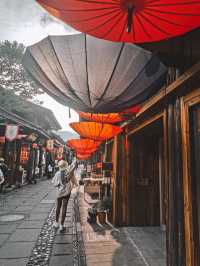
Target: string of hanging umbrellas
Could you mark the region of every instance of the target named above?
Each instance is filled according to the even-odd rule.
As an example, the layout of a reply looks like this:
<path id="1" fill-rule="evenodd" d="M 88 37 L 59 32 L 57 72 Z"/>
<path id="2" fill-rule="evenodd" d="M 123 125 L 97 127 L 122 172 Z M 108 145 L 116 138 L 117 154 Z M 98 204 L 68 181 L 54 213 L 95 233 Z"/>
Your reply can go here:
<path id="1" fill-rule="evenodd" d="M 164 84 L 167 70 L 157 57 L 146 51 L 129 43 L 140 43 L 160 41 L 186 33 L 200 26 L 200 0 L 190 0 L 119 0 L 97 1 L 93 0 L 85 1 L 69 0 L 65 1 L 57 0 L 38 0 L 36 1 L 52 15 L 60 19 L 85 34 L 62 36 L 51 36 L 32 46 L 27 49 L 24 58 L 24 64 L 28 71 L 37 81 L 43 89 L 58 101 L 78 111 L 81 117 L 87 120 L 93 120 L 93 122 L 86 122 L 72 123 L 71 126 L 85 139 L 73 140 L 67 143 L 77 150 L 78 158 L 85 158 L 98 147 L 101 141 L 112 137 L 120 132 L 122 128 L 107 123 L 116 123 L 122 121 L 119 113 L 126 109 L 144 102 Z M 116 113 L 107 115 L 105 113 Z"/>
<path id="2" fill-rule="evenodd" d="M 67 141 L 67 145 L 74 150 L 75 150 L 77 158 L 81 160 L 85 160 L 90 158 L 98 149 L 101 143 L 106 140 L 112 138 L 118 134 L 123 130 L 118 126 L 112 124 L 118 123 L 123 121 L 127 116 L 124 116 L 124 114 L 132 115 L 136 114 L 139 110 L 139 106 L 136 106 L 132 108 L 119 113 L 97 114 L 79 112 L 79 116 L 85 120 L 87 120 L 90 122 L 84 121 L 86 122 L 79 122 L 71 123 L 70 126 L 83 138 L 79 139 L 72 139 Z"/>
<path id="3" fill-rule="evenodd" d="M 111 124 L 121 122 L 130 113 L 137 113 L 139 105 L 147 99 L 165 83 L 167 69 L 159 60 L 156 56 L 151 53 L 131 44 L 117 43 L 98 39 L 82 34 L 59 36 L 50 36 L 35 44 L 27 48 L 23 60 L 24 65 L 29 73 L 47 93 L 61 103 L 70 107 L 78 111 L 80 116 L 94 122 L 86 122 L 72 123 L 71 126 L 83 139 L 92 139 L 95 141 L 104 141 L 113 137 L 121 132 L 121 127 Z M 84 150 L 76 150 L 78 159 L 85 159 L 89 157 L 93 151 L 89 151 L 86 145 Z M 94 148 L 97 149 L 98 145 Z"/>

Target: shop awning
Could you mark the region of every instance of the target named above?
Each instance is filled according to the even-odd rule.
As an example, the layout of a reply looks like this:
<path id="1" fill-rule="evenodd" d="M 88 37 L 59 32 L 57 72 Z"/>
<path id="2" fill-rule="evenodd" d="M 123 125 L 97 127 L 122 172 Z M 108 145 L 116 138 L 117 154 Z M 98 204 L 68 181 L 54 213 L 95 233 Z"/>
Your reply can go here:
<path id="1" fill-rule="evenodd" d="M 168 39 L 172 37 L 181 35 L 194 29 L 200 27 L 200 1 L 198 0 L 148 0 L 107 0 L 101 1 L 91 0 L 87 1 L 81 0 L 69 0 L 65 1 L 61 0 L 37 0 L 49 13 L 65 22 L 79 31 L 83 32 L 102 39 L 105 39 L 117 42 L 129 42 L 138 43 L 153 42 L 161 40 Z"/>
<path id="2" fill-rule="evenodd" d="M 24 65 L 27 70 L 46 92 L 50 94 L 55 99 L 61 103 L 79 111 L 94 113 L 107 113 L 118 112 L 132 106 L 144 101 L 155 92 L 161 88 L 165 81 L 167 69 L 158 59 L 155 55 L 140 48 L 134 45 L 121 43 L 114 43 L 109 41 L 101 40 L 82 34 L 58 36 L 49 36 L 38 43 L 27 48 L 23 61 Z"/>
<path id="3" fill-rule="evenodd" d="M 111 124 L 92 122 L 73 122 L 75 123 L 70 123 L 70 126 L 82 137 L 83 137 L 96 140 L 99 141 L 104 141 L 109 139 L 119 134 L 122 130 L 119 126 L 111 125 Z"/>

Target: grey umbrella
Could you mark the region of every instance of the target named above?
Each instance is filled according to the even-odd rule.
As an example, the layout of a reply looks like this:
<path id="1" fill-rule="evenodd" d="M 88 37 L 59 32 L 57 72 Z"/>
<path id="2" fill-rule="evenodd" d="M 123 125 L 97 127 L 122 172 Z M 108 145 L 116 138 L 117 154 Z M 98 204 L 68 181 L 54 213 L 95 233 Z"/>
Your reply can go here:
<path id="1" fill-rule="evenodd" d="M 23 60 L 24 65 L 27 70 L 46 92 L 52 96 L 61 103 L 79 111 L 98 113 L 117 112 L 144 101 L 164 84 L 167 70 L 165 66 L 160 62 L 158 58 L 149 52 L 132 44 L 116 43 L 99 39 L 83 34 L 75 34 L 77 35 L 55 36 L 49 36 L 38 43 L 27 48 Z"/>

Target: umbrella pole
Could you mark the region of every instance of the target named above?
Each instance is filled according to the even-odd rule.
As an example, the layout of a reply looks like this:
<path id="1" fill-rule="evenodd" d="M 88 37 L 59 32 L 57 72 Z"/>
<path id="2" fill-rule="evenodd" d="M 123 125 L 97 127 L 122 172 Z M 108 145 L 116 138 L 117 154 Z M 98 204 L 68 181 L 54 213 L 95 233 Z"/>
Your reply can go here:
<path id="1" fill-rule="evenodd" d="M 132 29 L 132 19 L 133 15 L 134 7 L 133 5 L 129 5 L 127 11 L 127 32 L 130 33 Z"/>

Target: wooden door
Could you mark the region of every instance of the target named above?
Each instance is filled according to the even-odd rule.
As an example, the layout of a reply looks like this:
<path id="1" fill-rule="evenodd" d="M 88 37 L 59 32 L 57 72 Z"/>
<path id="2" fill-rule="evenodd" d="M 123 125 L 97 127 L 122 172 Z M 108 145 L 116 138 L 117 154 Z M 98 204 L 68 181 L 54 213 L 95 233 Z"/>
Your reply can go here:
<path id="1" fill-rule="evenodd" d="M 196 253 L 195 258 L 196 260 L 195 265 L 200 265 L 200 104 L 197 105 L 191 108 L 190 113 L 190 135 L 191 155 L 190 153 L 191 159 L 191 185 L 192 189 L 193 219 L 193 224 L 194 246 L 194 252 Z"/>
<path id="2" fill-rule="evenodd" d="M 129 194 L 130 192 L 131 200 L 130 198 L 131 207 L 130 220 L 132 225 L 137 226 L 155 226 L 160 225 L 160 205 L 159 182 L 159 137 L 157 134 L 151 135 L 141 133 L 136 135 L 132 137 L 131 144 L 131 172 L 130 181 L 131 185 Z"/>

